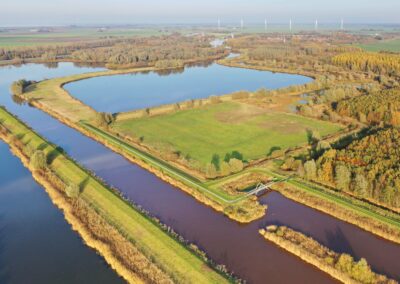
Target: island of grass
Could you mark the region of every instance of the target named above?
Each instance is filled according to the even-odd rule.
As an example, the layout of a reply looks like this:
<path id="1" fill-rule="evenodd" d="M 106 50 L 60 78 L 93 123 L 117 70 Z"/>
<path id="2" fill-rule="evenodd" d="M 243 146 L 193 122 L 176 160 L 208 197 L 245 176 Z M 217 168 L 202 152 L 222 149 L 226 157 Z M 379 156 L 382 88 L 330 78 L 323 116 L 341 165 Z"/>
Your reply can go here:
<path id="1" fill-rule="evenodd" d="M 65 217 L 80 234 L 87 244 L 99 251 L 116 271 L 131 283 L 228 283 L 229 279 L 209 266 L 209 260 L 194 247 L 178 241 L 179 237 L 169 233 L 156 221 L 126 201 L 83 168 L 70 159 L 62 150 L 41 137 L 4 109 L 0 107 L 0 138 L 4 140 L 9 144 L 13 151 L 32 172 L 35 179 L 44 186 L 53 202 L 64 211 Z"/>
<path id="2" fill-rule="evenodd" d="M 175 153 L 179 156 L 186 159 L 190 167 L 205 172 L 206 165 L 214 159 L 213 163 L 219 168 L 226 155 L 234 152 L 239 153 L 243 161 L 249 162 L 267 157 L 275 150 L 285 150 L 307 144 L 310 134 L 318 132 L 322 136 L 330 135 L 340 130 L 342 126 L 329 122 L 305 117 L 289 113 L 271 111 L 267 109 L 239 102 L 230 101 L 209 105 L 188 110 L 178 111 L 163 115 L 129 119 L 121 119 L 112 124 L 111 129 L 121 136 L 131 137 L 163 156 L 169 153 Z M 218 157 L 219 162 L 214 160 Z"/>

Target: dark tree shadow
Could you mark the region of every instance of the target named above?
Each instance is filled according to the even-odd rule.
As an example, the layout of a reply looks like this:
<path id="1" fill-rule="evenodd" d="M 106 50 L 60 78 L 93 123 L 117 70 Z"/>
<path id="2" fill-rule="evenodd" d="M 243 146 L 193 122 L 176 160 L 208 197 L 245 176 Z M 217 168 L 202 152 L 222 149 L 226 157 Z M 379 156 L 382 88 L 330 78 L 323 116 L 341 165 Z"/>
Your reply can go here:
<path id="1" fill-rule="evenodd" d="M 19 133 L 21 134 L 16 134 L 16 138 L 19 140 L 21 140 L 27 135 L 23 133 Z"/>
<path id="2" fill-rule="evenodd" d="M 335 231 L 327 230 L 325 231 L 327 238 L 327 243 L 326 245 L 331 249 L 338 253 L 346 253 L 351 255 L 354 256 L 354 250 L 353 250 L 351 245 L 344 234 L 340 227 L 337 227 Z"/>
<path id="3" fill-rule="evenodd" d="M 48 164 L 50 164 L 59 156 L 65 153 L 64 149 L 61 147 L 57 147 L 48 154 L 47 159 Z"/>
<path id="4" fill-rule="evenodd" d="M 41 151 L 45 150 L 48 146 L 48 143 L 42 142 L 44 143 L 42 143 L 38 146 L 37 150 L 41 150 Z"/>
<path id="5" fill-rule="evenodd" d="M 272 146 L 267 154 L 267 156 L 271 156 L 274 151 L 281 150 L 282 148 L 278 146 L 273 146 L 273 148 Z"/>
<path id="6" fill-rule="evenodd" d="M 83 193 L 90 180 L 90 176 L 88 176 L 79 184 L 80 192 L 81 193 Z"/>
<path id="7" fill-rule="evenodd" d="M 308 144 L 312 144 L 313 142 L 313 134 L 311 129 L 306 129 L 306 135 Z"/>

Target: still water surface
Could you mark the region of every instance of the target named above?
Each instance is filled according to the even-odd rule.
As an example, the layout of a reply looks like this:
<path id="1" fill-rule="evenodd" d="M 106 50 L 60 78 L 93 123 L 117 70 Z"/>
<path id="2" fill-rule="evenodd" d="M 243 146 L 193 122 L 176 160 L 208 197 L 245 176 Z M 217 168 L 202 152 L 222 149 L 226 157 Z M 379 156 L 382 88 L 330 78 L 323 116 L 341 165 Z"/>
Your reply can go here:
<path id="1" fill-rule="evenodd" d="M 127 74 L 103 77 L 97 77 L 68 84 L 64 86 L 72 95 L 99 111 L 112 113 L 153 107 L 162 104 L 176 103 L 191 99 L 199 99 L 208 97 L 212 95 L 219 95 L 228 94 L 240 90 L 254 91 L 261 88 L 275 89 L 293 85 L 305 84 L 313 80 L 304 76 L 238 68 L 230 68 L 214 63 L 208 66 L 198 66 L 188 67 L 183 71 L 174 72 L 168 75 L 161 75 L 155 72 Z"/>
<path id="2" fill-rule="evenodd" d="M 116 283 L 124 283 L 96 252 L 85 246 L 79 236 L 71 230 L 70 226 L 65 220 L 60 210 L 54 206 L 46 193 L 32 178 L 31 174 L 21 163 L 19 159 L 11 154 L 7 145 L 0 141 L 0 224 L 0 283 Z"/>

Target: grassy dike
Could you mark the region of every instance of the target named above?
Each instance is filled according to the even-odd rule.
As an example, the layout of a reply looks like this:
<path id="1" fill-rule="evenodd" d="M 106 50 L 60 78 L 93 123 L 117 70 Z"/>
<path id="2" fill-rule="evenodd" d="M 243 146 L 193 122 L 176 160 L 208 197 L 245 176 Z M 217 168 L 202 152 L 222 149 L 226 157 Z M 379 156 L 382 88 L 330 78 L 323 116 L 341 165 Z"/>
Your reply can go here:
<path id="1" fill-rule="evenodd" d="M 322 245 L 313 239 L 299 232 L 293 230 L 284 226 L 277 227 L 279 226 L 272 225 L 258 231 L 265 239 L 274 243 L 280 247 L 302 259 L 304 261 L 313 265 L 328 274 L 332 277 L 344 283 L 382 283 L 380 284 L 389 283 L 394 284 L 396 281 L 389 279 L 385 276 L 373 272 L 364 258 L 357 262 L 349 255 L 337 253 Z"/>
<path id="2" fill-rule="evenodd" d="M 32 172 L 34 178 L 45 187 L 51 199 L 64 213 L 66 219 L 81 236 L 87 244 L 97 250 L 116 271 L 130 283 L 150 282 L 155 283 L 225 283 L 229 282 L 228 278 L 209 266 L 212 262 L 196 250 L 194 246 L 187 245 L 178 241 L 179 236 L 167 233 L 166 228 L 137 208 L 125 201 L 113 191 L 69 158 L 59 149 L 45 140 L 4 109 L 0 107 L 0 137 L 9 144 L 12 150 Z M 43 150 L 49 159 L 48 169 L 44 171 L 35 171 L 29 164 L 30 157 L 24 149 L 30 148 Z M 78 199 L 70 199 L 64 194 L 64 190 L 69 181 L 81 185 L 81 193 Z"/>

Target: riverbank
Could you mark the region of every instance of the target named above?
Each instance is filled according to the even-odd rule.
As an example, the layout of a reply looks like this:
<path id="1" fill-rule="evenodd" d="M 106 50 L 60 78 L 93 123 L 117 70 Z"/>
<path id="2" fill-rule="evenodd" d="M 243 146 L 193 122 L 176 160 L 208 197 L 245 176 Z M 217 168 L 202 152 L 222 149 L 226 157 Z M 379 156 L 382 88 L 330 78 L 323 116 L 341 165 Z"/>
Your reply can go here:
<path id="1" fill-rule="evenodd" d="M 268 71 L 276 73 L 284 73 L 296 75 L 300 75 L 308 77 L 315 79 L 313 80 L 317 79 L 318 75 L 314 73 L 300 70 L 293 70 L 281 68 L 276 68 L 268 66 L 263 66 L 251 64 L 252 63 L 248 60 L 243 60 L 243 55 L 240 56 L 232 58 L 226 58 L 218 60 L 217 63 L 228 67 L 239 68 L 244 68 L 257 70 L 262 71 Z"/>
<path id="2" fill-rule="evenodd" d="M 388 279 L 386 276 L 375 273 L 371 270 L 364 258 L 357 262 L 349 255 L 337 253 L 333 251 L 301 233 L 293 230 L 284 226 L 280 226 L 280 227 L 272 225 L 267 227 L 266 229 L 260 229 L 259 232 L 265 239 L 270 241 L 282 248 L 302 259 L 304 261 L 313 265 L 319 269 L 325 272 L 334 278 L 344 283 L 389 283 L 393 284 L 398 283 L 394 280 Z"/>
<path id="3" fill-rule="evenodd" d="M 286 197 L 339 219 L 354 225 L 366 231 L 393 242 L 400 244 L 400 219 L 397 214 L 397 218 L 392 217 L 390 213 L 382 209 L 378 213 L 377 209 L 369 208 L 360 201 L 355 200 L 313 187 L 294 179 L 278 185 L 274 185 L 272 189 L 279 192 Z M 273 176 L 282 178 L 284 176 L 270 173 Z"/>
<path id="4" fill-rule="evenodd" d="M 43 139 L 2 108 L 0 111 L 0 118 L 2 126 L 1 137 L 8 143 L 15 153 L 32 172 L 35 179 L 45 187 L 54 203 L 62 209 L 66 218 L 79 233 L 88 245 L 92 246 L 129 282 L 136 283 L 141 279 L 147 282 L 155 282 L 154 276 L 167 281 L 186 282 L 190 280 L 194 283 L 222 283 L 229 281 L 211 268 L 205 270 L 207 263 L 212 263 L 203 254 L 202 258 L 171 236 L 164 230 L 160 224 L 123 200 L 89 173 L 76 164 L 70 159 L 58 148 Z M 35 170 L 29 161 L 28 148 L 39 148 L 48 156 L 49 164 L 48 169 L 41 171 Z M 65 193 L 66 182 L 74 182 L 80 185 L 81 193 L 78 199 L 68 198 Z"/>

